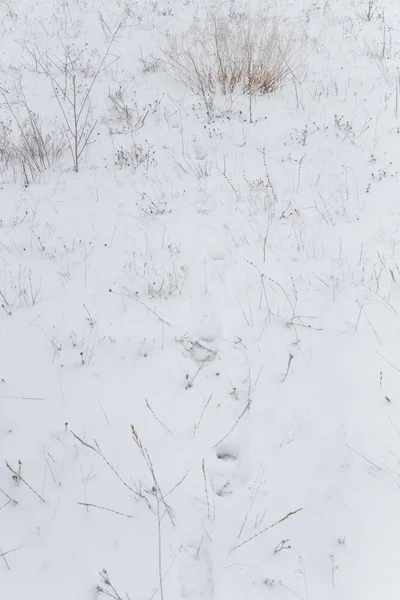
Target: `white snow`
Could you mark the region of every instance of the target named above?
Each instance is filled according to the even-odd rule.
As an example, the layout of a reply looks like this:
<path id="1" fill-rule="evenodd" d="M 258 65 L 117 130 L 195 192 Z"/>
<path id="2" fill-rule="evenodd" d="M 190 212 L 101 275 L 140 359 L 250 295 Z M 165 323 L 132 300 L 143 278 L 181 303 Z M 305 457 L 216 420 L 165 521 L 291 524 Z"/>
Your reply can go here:
<path id="1" fill-rule="evenodd" d="M 393 0 L 278 0 L 270 5 L 283 30 L 295 29 L 303 39 L 302 67 L 275 93 L 253 98 L 251 123 L 248 98 L 237 91 L 233 97 L 216 98 L 216 117 L 208 120 L 203 101 L 175 78 L 162 61 L 166 35 L 204 22 L 206 13 L 217 7 L 208 0 L 8 1 L 0 5 L 0 305 L 0 599 L 5 600 L 152 600 L 396 600 L 400 593 L 400 245 L 399 145 L 400 141 L 400 5 Z M 67 50 L 79 84 L 90 86 L 118 24 L 126 19 L 89 94 L 95 131 L 75 173 L 68 147 L 48 169 L 27 182 L 18 164 L 5 162 L 5 128 L 18 140 L 18 126 L 27 116 L 22 97 L 56 139 L 65 125 L 49 79 L 39 72 L 34 57 L 61 61 Z M 137 126 L 131 130 L 114 114 L 109 97 L 120 90 Z M 259 9 L 255 2 L 244 7 L 232 0 L 218 8 L 227 15 Z"/>

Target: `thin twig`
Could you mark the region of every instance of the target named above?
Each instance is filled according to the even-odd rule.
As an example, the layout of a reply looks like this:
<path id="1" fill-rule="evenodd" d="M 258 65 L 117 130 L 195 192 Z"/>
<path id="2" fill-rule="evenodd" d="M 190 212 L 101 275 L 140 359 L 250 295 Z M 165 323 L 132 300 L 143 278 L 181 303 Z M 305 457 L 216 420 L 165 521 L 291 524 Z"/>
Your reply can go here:
<path id="1" fill-rule="evenodd" d="M 20 396 L 16 396 L 0 395 L 0 399 L 8 399 L 27 400 L 33 400 L 44 401 L 45 399 L 46 398 L 40 397 L 34 397 Z"/>
<path id="2" fill-rule="evenodd" d="M 109 421 L 102 405 L 100 402 L 100 401 L 97 397 L 97 401 L 100 407 L 104 417 L 109 426 L 110 426 L 110 422 Z"/>
<path id="3" fill-rule="evenodd" d="M 6 465 L 8 469 L 12 472 L 17 479 L 18 481 L 22 481 L 41 501 L 45 503 L 46 502 L 43 497 L 34 490 L 31 485 L 27 483 L 25 479 L 11 467 L 7 461 L 6 460 Z"/>
<path id="4" fill-rule="evenodd" d="M 388 418 L 394 428 L 399 436 L 400 436 L 400 432 L 399 430 L 393 421 L 390 417 L 390 415 Z"/>
<path id="5" fill-rule="evenodd" d="M 236 550 L 257 537 L 261 535 L 270 529 L 294 515 L 302 510 L 302 508 L 290 512 L 282 518 L 265 528 L 259 532 L 248 538 L 239 544 L 233 547 L 230 552 L 232 552 Z"/>
<path id="6" fill-rule="evenodd" d="M 10 568 L 6 559 L 5 560 L 5 556 L 22 548 L 21 547 L 21 546 L 7 551 L 6 552 L 2 552 L 1 548 L 0 551 L 0 558 L 4 558 L 3 559 L 8 569 L 10 570 Z"/>
<path id="7" fill-rule="evenodd" d="M 4 490 L 0 488 L 0 492 L 4 494 L 8 499 L 9 501 L 15 505 L 19 504 L 18 503 L 18 502 L 7 494 Z"/>
<path id="8" fill-rule="evenodd" d="M 133 516 L 128 514 L 124 513 L 108 508 L 93 504 L 89 503 L 79 502 L 76 504 L 87 507 L 91 507 L 106 511 L 122 516 L 129 518 L 133 518 Z"/>
<path id="9" fill-rule="evenodd" d="M 161 528 L 160 505 L 160 500 L 157 495 L 157 520 L 158 542 L 158 563 L 159 583 L 159 587 L 161 600 L 164 600 L 163 580 L 162 573 L 162 547 Z"/>
<path id="10" fill-rule="evenodd" d="M 207 505 L 207 515 L 209 519 L 210 517 L 210 507 L 208 491 L 207 484 L 207 480 L 205 466 L 205 462 L 203 457 L 202 462 L 202 468 L 204 483 L 205 492 Z"/>
<path id="11" fill-rule="evenodd" d="M 149 404 L 148 400 L 146 398 L 145 400 L 146 404 L 148 408 L 156 420 L 166 431 L 172 435 L 173 435 L 171 430 L 158 418 Z"/>
<path id="12" fill-rule="evenodd" d="M 106 569 L 103 569 L 99 574 L 102 579 L 105 586 L 107 586 L 105 589 L 100 586 L 97 587 L 97 592 L 100 592 L 111 598 L 115 600 L 122 600 L 122 598 L 113 585 L 109 577 L 108 573 Z M 112 591 L 110 592 L 109 590 L 108 592 L 108 588 Z"/>
<path id="13" fill-rule="evenodd" d="M 3 559 L 7 569 L 10 570 L 10 567 L 6 558 L 3 552 L 2 551 L 1 547 L 0 549 L 0 555 Z"/>
<path id="14" fill-rule="evenodd" d="M 56 483 L 56 479 L 53 471 L 50 464 L 48 459 L 46 455 L 46 452 L 52 458 L 43 445 L 42 444 L 43 452 L 43 456 L 45 460 L 47 466 L 50 472 L 53 479 L 54 483 Z M 54 462 L 54 459 L 53 460 Z"/>
<path id="15" fill-rule="evenodd" d="M 199 374 L 202 370 L 204 366 L 204 364 L 201 364 L 199 368 L 197 370 L 191 378 L 187 373 L 186 378 L 185 389 L 187 390 L 193 387 L 193 384 L 195 380 Z"/>
<path id="16" fill-rule="evenodd" d="M 255 501 L 258 492 L 261 484 L 260 480 L 258 483 L 251 499 L 250 504 L 245 516 L 239 532 L 237 538 L 240 539 L 250 513 Z"/>
<path id="17" fill-rule="evenodd" d="M 289 355 L 287 367 L 286 371 L 283 377 L 282 381 L 283 383 L 286 379 L 288 375 L 290 369 L 291 363 L 294 357 L 293 354 L 289 353 Z"/>
<path id="18" fill-rule="evenodd" d="M 376 349 L 376 353 L 386 362 L 398 372 L 400 372 L 400 369 L 397 367 L 387 359 L 377 350 Z"/>
<path id="19" fill-rule="evenodd" d="M 202 420 L 204 414 L 213 396 L 211 393 L 202 411 L 198 421 L 195 425 L 193 431 L 193 436 L 195 436 L 198 429 Z"/>
<path id="20" fill-rule="evenodd" d="M 111 470 L 120 481 L 131 493 L 140 498 L 144 500 L 150 508 L 149 502 L 146 497 L 139 493 L 135 490 L 128 484 L 126 482 L 120 475 L 110 462 L 105 457 L 96 441 L 95 440 L 96 447 L 89 444 L 83 440 L 71 430 L 71 434 L 83 445 L 97 454 L 98 454 Z"/>
<path id="21" fill-rule="evenodd" d="M 173 565 L 176 559 L 176 555 L 175 555 L 168 568 L 164 574 L 162 578 L 162 580 L 163 582 L 165 578 L 169 572 Z M 153 593 L 150 599 L 151 600 L 155 597 L 160 588 L 158 586 Z"/>
<path id="22" fill-rule="evenodd" d="M 170 491 L 165 494 L 164 497 L 165 498 L 166 498 L 176 490 L 183 482 L 186 478 L 189 472 L 189 469 L 188 469 L 181 479 L 178 482 L 178 483 L 173 486 Z"/>
<path id="23" fill-rule="evenodd" d="M 122 296 L 127 297 L 136 301 L 144 307 L 150 312 L 156 316 L 159 321 L 169 326 L 169 328 L 173 326 L 168 322 L 161 318 L 156 312 L 143 302 L 136 296 L 128 291 L 129 292 L 125 294 L 121 292 L 117 292 L 111 289 L 110 288 L 109 292 Z"/>
<path id="24" fill-rule="evenodd" d="M 158 501 L 162 501 L 168 515 L 173 526 L 175 526 L 174 520 L 172 516 L 171 510 L 164 497 L 155 474 L 154 466 L 153 465 L 148 451 L 143 445 L 141 440 L 134 426 L 131 423 L 131 429 L 134 441 L 139 449 L 142 456 L 148 468 L 150 473 L 153 480 L 153 487 L 152 494 L 156 497 Z"/>
<path id="25" fill-rule="evenodd" d="M 379 470 L 380 472 L 382 469 L 382 467 L 380 467 L 371 461 L 363 455 L 347 444 L 345 444 L 346 446 L 347 447 L 370 464 L 375 468 Z"/>
<path id="26" fill-rule="evenodd" d="M 356 323 L 354 329 L 354 333 L 356 333 L 358 328 L 359 323 L 362 311 L 363 311 L 364 307 L 364 305 L 360 304 L 360 307 Z"/>
<path id="27" fill-rule="evenodd" d="M 243 417 L 247 410 L 249 410 L 252 401 L 250 398 L 244 409 L 234 424 L 224 437 L 215 444 L 214 444 L 213 448 L 217 447 L 220 444 L 225 440 L 236 427 L 241 419 Z"/>

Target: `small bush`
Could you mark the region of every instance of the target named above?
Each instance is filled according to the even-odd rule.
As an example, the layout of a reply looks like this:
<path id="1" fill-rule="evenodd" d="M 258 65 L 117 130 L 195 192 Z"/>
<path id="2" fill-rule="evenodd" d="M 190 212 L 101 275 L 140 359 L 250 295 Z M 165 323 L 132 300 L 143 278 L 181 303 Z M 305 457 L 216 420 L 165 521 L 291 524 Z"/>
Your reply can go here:
<path id="1" fill-rule="evenodd" d="M 218 90 L 225 94 L 232 93 L 238 88 L 244 93 L 251 95 L 273 93 L 289 79 L 300 64 L 299 58 L 301 47 L 298 40 L 290 33 L 282 33 L 276 19 L 257 14 L 237 18 L 214 16 L 208 17 L 204 28 L 194 26 L 182 35 L 169 38 L 165 51 L 166 61 L 175 76 L 203 99 L 208 112 L 212 111 L 213 98 Z"/>

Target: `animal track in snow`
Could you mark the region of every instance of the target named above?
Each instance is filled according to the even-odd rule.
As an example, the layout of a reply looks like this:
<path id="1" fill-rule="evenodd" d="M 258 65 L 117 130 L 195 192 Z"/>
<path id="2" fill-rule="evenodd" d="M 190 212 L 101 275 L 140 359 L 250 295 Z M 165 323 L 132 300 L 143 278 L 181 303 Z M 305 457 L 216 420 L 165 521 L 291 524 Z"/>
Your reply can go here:
<path id="1" fill-rule="evenodd" d="M 220 443 L 216 449 L 215 455 L 216 459 L 214 464 L 209 470 L 210 480 L 215 494 L 221 497 L 225 497 L 232 494 L 242 485 L 247 481 L 248 477 L 242 458 L 240 454 L 239 448 L 232 444 Z"/>
<path id="2" fill-rule="evenodd" d="M 180 600 L 212 600 L 214 597 L 213 573 L 210 555 L 208 549 L 208 541 L 204 536 L 200 541 L 196 542 L 192 541 L 184 545 L 181 549 L 179 574 L 180 586 Z"/>
<path id="3" fill-rule="evenodd" d="M 221 335 L 220 330 L 220 326 L 218 318 L 214 315 L 213 316 L 205 315 L 202 320 L 196 332 L 193 333 L 190 337 L 186 335 L 182 337 L 179 341 L 184 346 L 185 352 L 188 355 L 196 362 L 200 364 L 210 363 L 216 359 L 219 348 Z"/>
<path id="4" fill-rule="evenodd" d="M 235 461 L 238 457 L 237 453 L 227 449 L 221 448 L 217 450 L 216 455 L 219 460 L 228 461 Z"/>

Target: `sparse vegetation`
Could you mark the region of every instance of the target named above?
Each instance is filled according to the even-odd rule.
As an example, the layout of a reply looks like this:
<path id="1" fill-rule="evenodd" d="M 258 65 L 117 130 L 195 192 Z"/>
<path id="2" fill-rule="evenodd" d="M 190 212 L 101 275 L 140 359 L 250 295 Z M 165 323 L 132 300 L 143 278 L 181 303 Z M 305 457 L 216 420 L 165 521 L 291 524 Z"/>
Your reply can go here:
<path id="1" fill-rule="evenodd" d="M 397 564 L 400 437 L 398 331 L 400 304 L 400 263 L 397 150 L 400 133 L 399 11 L 396 3 L 377 0 L 292 0 L 258 5 L 235 0 L 225 3 L 161 0 L 63 0 L 57 3 L 8 0 L 0 4 L 1 75 L 0 90 L 0 419 L 0 554 L 1 600 L 163 600 L 332 599 L 398 600 L 400 575 Z"/>

